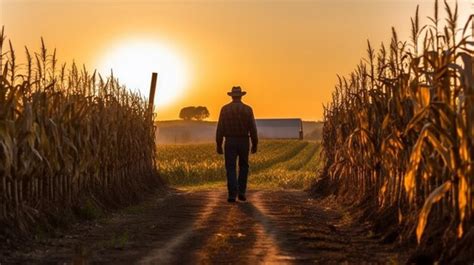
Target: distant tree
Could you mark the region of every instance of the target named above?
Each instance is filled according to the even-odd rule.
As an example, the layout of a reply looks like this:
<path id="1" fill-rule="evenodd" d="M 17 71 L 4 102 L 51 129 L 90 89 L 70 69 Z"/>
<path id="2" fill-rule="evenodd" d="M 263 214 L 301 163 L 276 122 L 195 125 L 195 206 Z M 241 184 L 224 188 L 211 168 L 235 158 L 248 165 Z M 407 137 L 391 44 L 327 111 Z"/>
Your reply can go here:
<path id="1" fill-rule="evenodd" d="M 196 108 L 191 106 L 189 107 L 182 108 L 179 114 L 179 117 L 184 120 L 190 120 L 192 119 L 194 115 L 194 109 Z"/>
<path id="2" fill-rule="evenodd" d="M 199 106 L 195 108 L 195 117 L 193 117 L 197 120 L 201 120 L 200 121 L 205 119 L 209 117 L 210 115 L 209 111 L 208 111 L 207 107 L 201 106 Z"/>
<path id="3" fill-rule="evenodd" d="M 184 120 L 198 120 L 200 121 L 205 119 L 209 117 L 210 114 L 207 108 L 208 107 L 200 106 L 197 107 L 191 106 L 183 108 L 182 108 L 179 114 L 179 117 Z"/>

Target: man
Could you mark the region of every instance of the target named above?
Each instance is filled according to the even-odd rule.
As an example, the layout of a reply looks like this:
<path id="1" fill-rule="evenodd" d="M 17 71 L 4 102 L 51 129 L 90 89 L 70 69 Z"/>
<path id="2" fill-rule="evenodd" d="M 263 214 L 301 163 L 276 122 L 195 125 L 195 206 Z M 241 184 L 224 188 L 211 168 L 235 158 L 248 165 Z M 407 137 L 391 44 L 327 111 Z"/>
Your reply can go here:
<path id="1" fill-rule="evenodd" d="M 248 162 L 249 152 L 249 135 L 252 143 L 251 152 L 253 154 L 257 152 L 258 138 L 255 120 L 252 108 L 241 101 L 242 97 L 247 93 L 237 86 L 227 93 L 232 98 L 232 102 L 222 107 L 220 114 L 216 133 L 217 153 L 224 154 L 222 147 L 224 136 L 225 138 L 225 163 L 227 179 L 228 195 L 228 202 L 235 202 L 237 195 L 239 200 L 246 201 L 246 195 L 247 179 L 249 166 Z M 239 167 L 238 180 L 236 170 L 237 158 Z"/>

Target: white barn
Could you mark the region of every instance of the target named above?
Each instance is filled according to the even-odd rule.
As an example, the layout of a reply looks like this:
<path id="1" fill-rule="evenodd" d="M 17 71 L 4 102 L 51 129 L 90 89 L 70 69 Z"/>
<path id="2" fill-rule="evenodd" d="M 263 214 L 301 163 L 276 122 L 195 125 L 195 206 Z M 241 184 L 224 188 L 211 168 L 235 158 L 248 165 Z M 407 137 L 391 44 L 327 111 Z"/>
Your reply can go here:
<path id="1" fill-rule="evenodd" d="M 291 119 L 257 119 L 256 122 L 259 138 L 276 139 L 303 139 L 303 125 L 302 120 L 297 118 Z"/>

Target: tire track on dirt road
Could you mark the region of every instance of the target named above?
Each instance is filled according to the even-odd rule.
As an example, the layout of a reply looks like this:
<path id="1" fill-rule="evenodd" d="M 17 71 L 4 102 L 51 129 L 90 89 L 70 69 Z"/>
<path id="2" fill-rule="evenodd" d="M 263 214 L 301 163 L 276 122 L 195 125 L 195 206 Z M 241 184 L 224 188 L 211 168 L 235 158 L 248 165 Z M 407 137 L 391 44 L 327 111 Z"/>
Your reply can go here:
<path id="1" fill-rule="evenodd" d="M 249 202 L 241 202 L 229 204 L 223 203 L 216 210 L 216 214 L 220 216 L 226 216 L 218 223 L 214 221 L 209 221 L 208 224 L 218 227 L 213 233 L 208 233 L 201 248 L 197 252 L 196 264 L 287 264 L 288 257 L 279 247 L 273 236 L 270 232 L 273 231 L 266 218 L 253 204 L 254 198 L 254 192 L 249 194 Z"/>
<path id="2" fill-rule="evenodd" d="M 287 251 L 293 259 L 291 263 L 298 264 L 402 264 L 407 260 L 407 253 L 402 253 L 396 244 L 384 244 L 372 233 L 370 223 L 361 223 L 346 209 L 340 206 L 333 197 L 322 199 L 313 199 L 304 192 L 296 190 L 284 190 L 280 191 L 264 191 L 257 194 L 256 205 L 269 220 L 275 232 L 275 236 L 281 247 Z"/>
<path id="3" fill-rule="evenodd" d="M 176 250 L 187 240 L 190 238 L 196 229 L 196 228 L 200 228 L 213 212 L 215 210 L 219 197 L 222 197 L 222 195 L 216 192 L 212 193 L 209 193 L 201 197 L 201 199 L 206 199 L 205 205 L 201 212 L 191 226 L 185 228 L 168 241 L 164 246 L 158 248 L 151 251 L 150 254 L 141 259 L 137 264 L 169 264 L 173 262 Z"/>

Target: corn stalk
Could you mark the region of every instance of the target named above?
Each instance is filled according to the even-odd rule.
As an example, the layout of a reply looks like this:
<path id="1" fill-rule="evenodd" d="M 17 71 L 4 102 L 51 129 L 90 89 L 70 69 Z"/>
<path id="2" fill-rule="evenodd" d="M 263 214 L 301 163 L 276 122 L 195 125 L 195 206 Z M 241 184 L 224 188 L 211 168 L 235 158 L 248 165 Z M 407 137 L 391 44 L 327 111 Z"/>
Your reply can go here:
<path id="1" fill-rule="evenodd" d="M 1 52 L 5 38 L 3 31 L 0 37 L 0 66 L 1 72 L 0 83 L 0 223 L 25 228 L 35 220 L 45 210 L 56 207 L 60 209 L 71 207 L 78 203 L 79 198 L 88 197 L 101 201 L 128 202 L 135 197 L 149 184 L 157 181 L 155 158 L 154 130 L 146 101 L 119 84 L 113 75 L 105 79 L 95 71 L 91 73 L 84 67 L 80 68 L 74 63 L 67 67 L 57 65 L 56 51 L 49 53 L 42 39 L 42 47 L 40 52 L 32 54 L 26 48 L 27 68 L 21 72 L 15 62 L 15 53 L 10 41 L 10 49 L 5 53 Z"/>
<path id="2" fill-rule="evenodd" d="M 459 31 L 457 5 L 452 7 L 445 3 L 446 18 L 444 28 L 441 22 L 436 1 L 434 17 L 430 18 L 431 23 L 423 27 L 419 26 L 418 11 L 411 21 L 412 28 L 411 41 L 401 42 L 394 28 L 388 49 L 384 44 L 377 51 L 368 43 L 368 55 L 348 77 L 340 78 L 332 96 L 332 100 L 324 109 L 323 145 L 326 156 L 325 173 L 337 188 L 338 196 L 355 201 L 362 201 L 369 198 L 377 203 L 379 209 L 387 208 L 398 209 L 400 223 L 407 225 L 406 236 L 415 236 L 420 244 L 423 240 L 425 228 L 448 216 L 450 221 L 444 234 L 452 233 L 462 238 L 466 230 L 471 228 L 474 201 L 472 197 L 474 174 L 473 168 L 474 146 L 474 116 L 473 43 L 468 41 L 466 34 L 469 22 Z"/>

